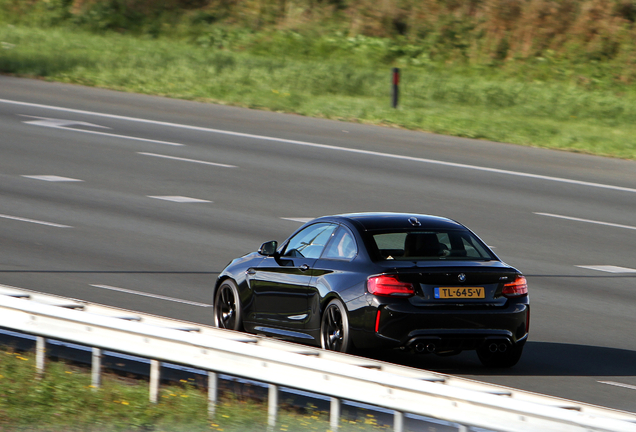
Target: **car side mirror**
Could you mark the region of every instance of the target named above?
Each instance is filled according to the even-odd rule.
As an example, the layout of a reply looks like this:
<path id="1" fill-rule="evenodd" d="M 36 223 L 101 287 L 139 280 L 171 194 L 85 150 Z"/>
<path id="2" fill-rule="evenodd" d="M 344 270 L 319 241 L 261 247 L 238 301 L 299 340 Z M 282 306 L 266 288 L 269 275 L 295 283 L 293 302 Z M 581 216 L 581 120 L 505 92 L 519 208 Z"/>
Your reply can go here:
<path id="1" fill-rule="evenodd" d="M 277 241 L 270 241 L 262 244 L 259 249 L 258 253 L 265 256 L 272 256 L 276 255 L 277 251 L 278 244 Z"/>

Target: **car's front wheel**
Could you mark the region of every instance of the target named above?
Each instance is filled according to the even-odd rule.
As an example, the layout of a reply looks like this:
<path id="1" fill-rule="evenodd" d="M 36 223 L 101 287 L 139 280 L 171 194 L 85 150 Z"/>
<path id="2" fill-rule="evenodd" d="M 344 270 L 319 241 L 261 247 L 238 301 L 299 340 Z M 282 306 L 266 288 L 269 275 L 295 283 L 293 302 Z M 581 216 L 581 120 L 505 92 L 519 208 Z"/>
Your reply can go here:
<path id="1" fill-rule="evenodd" d="M 520 359 L 523 349 L 523 344 L 519 344 L 511 346 L 504 344 L 485 344 L 477 349 L 477 354 L 482 364 L 487 367 L 496 368 L 507 368 L 516 365 Z"/>
<path id="2" fill-rule="evenodd" d="M 230 280 L 226 280 L 221 284 L 216 293 L 214 301 L 213 316 L 214 325 L 220 328 L 242 331 L 242 314 L 241 303 L 239 293 L 235 283 Z"/>
<path id="3" fill-rule="evenodd" d="M 349 324 L 346 309 L 343 303 L 338 299 L 333 299 L 327 306 L 324 311 L 321 322 L 321 345 L 324 349 L 341 352 L 348 352 L 352 347 L 352 343 L 350 337 Z"/>

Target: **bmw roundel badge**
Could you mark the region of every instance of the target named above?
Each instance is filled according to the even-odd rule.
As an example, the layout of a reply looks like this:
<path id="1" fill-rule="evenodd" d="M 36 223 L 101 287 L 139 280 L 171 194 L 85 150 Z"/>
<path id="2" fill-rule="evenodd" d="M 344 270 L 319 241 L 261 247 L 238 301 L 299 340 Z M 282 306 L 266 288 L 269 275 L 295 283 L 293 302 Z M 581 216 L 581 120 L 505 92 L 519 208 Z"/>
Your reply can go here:
<path id="1" fill-rule="evenodd" d="M 458 280 L 461 282 L 465 282 L 466 278 L 466 275 L 464 273 L 460 273 L 458 276 Z"/>

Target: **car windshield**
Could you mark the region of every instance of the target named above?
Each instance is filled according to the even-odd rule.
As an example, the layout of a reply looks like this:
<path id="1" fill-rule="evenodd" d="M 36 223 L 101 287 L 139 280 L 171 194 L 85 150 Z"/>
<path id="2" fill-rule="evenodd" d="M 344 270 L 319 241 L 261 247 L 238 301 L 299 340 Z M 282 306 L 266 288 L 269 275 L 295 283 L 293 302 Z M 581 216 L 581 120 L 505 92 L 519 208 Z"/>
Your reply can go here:
<path id="1" fill-rule="evenodd" d="M 417 231 L 384 232 L 374 233 L 372 237 L 380 257 L 384 260 L 490 260 L 496 259 L 495 255 L 482 242 L 469 231 L 463 230 L 450 230 L 446 231 L 428 230 L 419 230 Z"/>

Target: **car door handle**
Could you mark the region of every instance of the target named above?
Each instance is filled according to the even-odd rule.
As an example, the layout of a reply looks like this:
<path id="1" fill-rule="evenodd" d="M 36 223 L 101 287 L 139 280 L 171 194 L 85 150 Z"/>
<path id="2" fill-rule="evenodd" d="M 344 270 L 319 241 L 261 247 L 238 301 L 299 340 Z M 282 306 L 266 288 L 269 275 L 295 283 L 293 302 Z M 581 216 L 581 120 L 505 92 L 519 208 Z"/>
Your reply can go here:
<path id="1" fill-rule="evenodd" d="M 309 265 L 305 264 L 302 264 L 299 268 L 300 270 L 304 272 L 309 269 Z"/>

